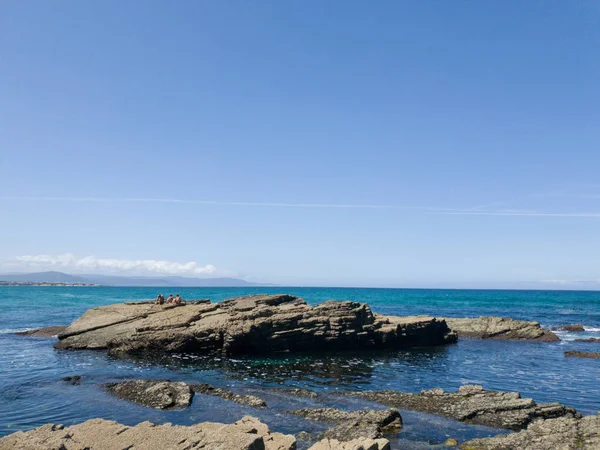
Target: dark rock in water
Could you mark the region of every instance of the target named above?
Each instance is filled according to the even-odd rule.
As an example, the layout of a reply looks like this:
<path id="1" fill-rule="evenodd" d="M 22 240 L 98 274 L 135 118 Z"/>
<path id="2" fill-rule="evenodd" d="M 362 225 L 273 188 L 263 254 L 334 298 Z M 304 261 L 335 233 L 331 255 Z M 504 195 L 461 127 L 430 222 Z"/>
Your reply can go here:
<path id="1" fill-rule="evenodd" d="M 285 394 L 297 397 L 316 399 L 320 396 L 317 392 L 306 389 L 300 388 L 269 388 L 268 391 Z"/>
<path id="2" fill-rule="evenodd" d="M 178 352 L 241 354 L 252 354 L 287 351 L 296 352 L 307 351 L 379 349 L 443 344 L 456 341 L 456 335 L 452 333 L 444 321 L 425 316 L 403 317 L 373 315 L 368 305 L 349 301 L 329 301 L 313 307 L 300 298 L 282 294 L 278 295 L 256 295 L 231 299 L 215 304 L 188 304 L 176 307 L 144 303 L 140 304 L 116 304 L 90 309 L 61 333 L 55 347 L 61 349 L 108 349 L 111 355 L 138 354 L 148 356 L 165 353 Z"/>
<path id="3" fill-rule="evenodd" d="M 458 392 L 448 393 L 441 389 L 433 389 L 416 394 L 394 391 L 378 391 L 348 392 L 340 394 L 362 398 L 396 408 L 418 411 L 441 415 L 465 422 L 470 423 L 514 430 L 521 430 L 534 421 L 562 417 L 582 417 L 575 409 L 556 403 L 549 403 L 537 404 L 532 399 L 522 398 L 518 392 L 501 392 L 484 390 L 482 386 L 474 385 L 461 386 Z"/>
<path id="4" fill-rule="evenodd" d="M 592 358 L 600 358 L 600 352 L 595 352 L 575 351 L 565 351 L 564 354 L 565 357 L 573 357 Z"/>
<path id="5" fill-rule="evenodd" d="M 587 339 L 575 339 L 575 342 L 594 343 L 596 343 L 600 344 L 600 338 L 589 338 Z"/>
<path id="6" fill-rule="evenodd" d="M 596 416 L 588 416 L 581 418 L 566 417 L 533 422 L 523 431 L 487 438 L 473 439 L 459 446 L 464 450 L 502 450 L 517 449 L 540 450 L 554 450 L 559 449 L 572 450 L 595 450 L 600 449 L 600 415 Z"/>
<path id="7" fill-rule="evenodd" d="M 573 324 L 571 325 L 567 325 L 560 327 L 556 328 L 556 331 L 560 331 L 577 332 L 585 332 L 585 327 L 584 329 L 583 325 L 577 324 Z"/>
<path id="8" fill-rule="evenodd" d="M 81 380 L 82 376 L 77 375 L 75 376 L 69 376 L 61 378 L 61 381 L 63 381 L 72 385 L 79 385 Z"/>
<path id="9" fill-rule="evenodd" d="M 325 439 L 332 439 L 340 441 L 350 441 L 361 438 L 378 439 L 383 437 L 383 432 L 399 432 L 402 427 L 402 419 L 399 413 L 396 409 L 381 410 L 370 410 L 344 411 L 333 408 L 321 408 L 317 409 L 301 409 L 287 412 L 312 420 L 323 421 L 338 424 L 337 426 L 324 432 L 321 437 Z"/>
<path id="10" fill-rule="evenodd" d="M 108 393 L 119 398 L 126 400 L 148 407 L 160 409 L 187 408 L 190 404 L 194 393 L 188 385 L 182 382 L 173 382 L 166 380 L 136 380 L 122 382 L 105 384 Z"/>
<path id="11" fill-rule="evenodd" d="M 101 419 L 93 419 L 73 426 L 55 425 L 50 424 L 25 432 L 17 432 L 0 439 L 0 448 L 19 450 L 56 449 L 68 450 L 85 449 L 117 450 L 128 449 L 162 449 L 179 450 L 202 449 L 211 450 L 215 449 L 230 450 L 296 450 L 296 440 L 293 436 L 270 432 L 267 426 L 255 418 L 247 416 L 232 424 L 227 424 L 207 422 L 186 426 L 168 424 L 158 425 L 146 421 L 134 426 L 128 426 L 112 421 Z M 342 450 L 340 446 L 332 449 Z"/>
<path id="12" fill-rule="evenodd" d="M 561 339 L 550 331 L 542 328 L 539 322 L 522 321 L 513 319 L 489 316 L 484 316 L 477 318 L 437 318 L 440 320 L 445 320 L 451 330 L 457 333 L 459 337 L 486 339 L 509 340 L 523 340 L 543 342 L 549 342 L 558 341 Z"/>
<path id="13" fill-rule="evenodd" d="M 64 331 L 68 326 L 52 326 L 48 327 L 37 329 L 13 333 L 16 335 L 20 335 L 34 337 L 41 337 L 45 338 L 50 337 L 54 337 L 58 335 Z"/>
<path id="14" fill-rule="evenodd" d="M 207 384 L 194 384 L 189 387 L 196 393 L 220 397 L 233 402 L 258 408 L 266 408 L 267 406 L 265 401 L 257 396 L 237 394 L 231 391 L 219 388 L 216 388 Z"/>

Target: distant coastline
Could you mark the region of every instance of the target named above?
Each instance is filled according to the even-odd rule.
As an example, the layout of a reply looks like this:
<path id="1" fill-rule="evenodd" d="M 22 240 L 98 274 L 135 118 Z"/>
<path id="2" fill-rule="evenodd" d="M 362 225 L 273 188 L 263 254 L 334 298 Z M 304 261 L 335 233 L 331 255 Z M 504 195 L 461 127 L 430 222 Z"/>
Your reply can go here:
<path id="1" fill-rule="evenodd" d="M 84 287 L 97 286 L 104 286 L 100 284 L 80 283 L 53 282 L 28 282 L 6 281 L 0 281 L 0 286 L 25 286 L 29 287 L 34 286 L 42 286 L 46 287 L 50 286 L 67 287 L 71 287 L 80 286 Z"/>

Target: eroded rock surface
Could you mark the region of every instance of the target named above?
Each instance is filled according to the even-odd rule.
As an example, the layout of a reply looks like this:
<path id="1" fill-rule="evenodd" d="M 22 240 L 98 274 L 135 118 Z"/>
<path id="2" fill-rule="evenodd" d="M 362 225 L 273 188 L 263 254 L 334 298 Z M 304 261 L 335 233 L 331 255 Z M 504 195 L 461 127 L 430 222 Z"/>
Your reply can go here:
<path id="1" fill-rule="evenodd" d="M 353 440 L 344 442 L 333 439 L 328 439 L 326 438 L 313 445 L 309 450 L 390 450 L 390 445 L 388 440 L 382 438 L 378 439 L 360 438 Z"/>
<path id="2" fill-rule="evenodd" d="M 155 354 L 177 352 L 248 354 L 287 351 L 350 350 L 370 348 L 396 348 L 420 345 L 436 345 L 454 342 L 456 338 L 444 321 L 424 316 L 404 317 L 374 316 L 368 305 L 349 301 L 329 301 L 313 307 L 300 298 L 283 295 L 256 295 L 231 299 L 216 304 L 199 303 L 177 306 L 146 303 L 109 305 L 90 309 L 61 333 L 55 347 L 61 349 L 108 349 L 111 354 Z"/>
<path id="3" fill-rule="evenodd" d="M 473 439 L 459 446 L 464 450 L 511 450 L 516 449 L 539 450 L 595 450 L 600 449 L 600 415 L 596 416 L 588 416 L 581 418 L 559 418 L 542 421 L 537 421 L 529 425 L 527 429 L 519 432 L 488 438 Z"/>
<path id="4" fill-rule="evenodd" d="M 522 340 L 546 342 L 560 341 L 558 336 L 549 330 L 542 328 L 539 322 L 522 321 L 513 319 L 490 316 L 483 316 L 478 318 L 437 318 L 440 320 L 445 320 L 449 327 L 461 337 L 488 339 L 513 340 Z"/>
<path id="5" fill-rule="evenodd" d="M 43 337 L 45 338 L 50 337 L 54 337 L 58 335 L 64 331 L 68 326 L 51 326 L 48 327 L 19 332 L 14 333 L 17 335 L 20 335 L 34 337 Z"/>
<path id="6" fill-rule="evenodd" d="M 149 422 L 144 422 L 132 427 L 115 422 L 102 419 L 94 419 L 68 427 L 61 425 L 46 425 L 27 432 L 17 432 L 0 439 L 0 449 L 5 450 L 36 450 L 45 449 L 78 450 L 86 449 L 101 450 L 121 450 L 125 449 L 148 450 L 162 449 L 179 450 L 204 449 L 217 450 L 294 450 L 297 442 L 293 436 L 270 432 L 267 426 L 255 418 L 247 416 L 233 424 L 227 424 L 207 422 L 190 426 L 156 425 Z"/>
<path id="7" fill-rule="evenodd" d="M 384 432 L 399 432 L 402 427 L 402 419 L 399 413 L 396 409 L 381 410 L 370 410 L 344 411 L 334 408 L 319 408 L 317 409 L 301 409 L 287 412 L 312 420 L 323 421 L 338 425 L 327 430 L 322 434 L 322 438 L 340 441 L 349 441 L 361 438 L 376 439 L 382 438 Z"/>
<path id="8" fill-rule="evenodd" d="M 565 351 L 564 354 L 565 357 L 572 357 L 589 358 L 593 358 L 595 359 L 600 358 L 600 352 L 595 352 L 575 351 Z"/>
<path id="9" fill-rule="evenodd" d="M 228 390 L 220 388 L 216 388 L 207 384 L 193 384 L 189 386 L 194 392 L 207 395 L 217 396 L 233 402 L 258 408 L 266 408 L 267 406 L 266 402 L 262 399 L 253 395 L 249 395 L 237 394 Z"/>
<path id="10" fill-rule="evenodd" d="M 167 380 L 135 380 L 122 382 L 105 384 L 107 392 L 116 397 L 126 400 L 148 407 L 159 409 L 164 409 L 185 408 L 189 406 L 193 397 L 194 393 L 188 385 L 182 382 L 171 382 Z"/>
<path id="11" fill-rule="evenodd" d="M 474 385 L 463 386 L 456 392 L 447 393 L 442 389 L 432 389 L 416 394 L 394 391 L 378 391 L 348 392 L 342 394 L 362 398 L 396 408 L 418 411 L 441 415 L 465 422 L 515 430 L 523 429 L 536 420 L 564 417 L 578 418 L 582 416 L 574 409 L 557 403 L 546 403 L 538 404 L 532 399 L 522 398 L 518 392 L 501 392 L 484 390 L 482 386 Z"/>

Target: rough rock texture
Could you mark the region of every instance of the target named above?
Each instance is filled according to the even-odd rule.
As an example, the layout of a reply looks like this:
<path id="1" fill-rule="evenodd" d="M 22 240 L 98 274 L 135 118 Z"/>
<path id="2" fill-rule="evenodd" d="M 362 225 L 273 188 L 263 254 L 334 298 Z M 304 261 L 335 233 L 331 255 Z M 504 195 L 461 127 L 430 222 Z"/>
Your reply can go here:
<path id="1" fill-rule="evenodd" d="M 445 416 L 465 422 L 515 430 L 521 430 L 534 421 L 562 417 L 582 417 L 574 409 L 557 403 L 536 404 L 532 399 L 522 398 L 518 392 L 507 392 L 487 391 L 477 385 L 462 386 L 456 393 L 447 393 L 442 389 L 433 389 L 416 394 L 393 391 L 377 391 L 349 392 L 343 394 L 362 398 L 396 408 L 426 412 Z"/>
<path id="2" fill-rule="evenodd" d="M 340 350 L 374 348 L 395 348 L 419 345 L 435 345 L 456 341 L 445 322 L 427 316 L 403 317 L 374 316 L 367 305 L 348 301 L 342 302 L 330 301 L 311 307 L 302 299 L 288 295 L 255 295 L 227 300 L 216 304 L 204 303 L 188 304 L 180 306 L 147 304 L 116 304 L 90 309 L 61 333 L 55 347 L 61 349 L 108 349 L 111 354 L 150 354 L 180 352 L 244 354 L 290 351 Z"/>
<path id="3" fill-rule="evenodd" d="M 108 393 L 122 399 L 127 400 L 145 406 L 157 409 L 187 408 L 190 404 L 194 393 L 188 385 L 182 382 L 171 382 L 167 380 L 135 380 L 115 383 L 109 383 L 105 385 Z"/>
<path id="4" fill-rule="evenodd" d="M 319 395 L 317 392 L 306 389 L 300 388 L 271 388 L 267 390 L 271 391 L 269 392 L 279 393 L 305 398 L 315 399 L 319 397 Z"/>
<path id="5" fill-rule="evenodd" d="M 540 326 L 539 322 L 522 321 L 513 319 L 489 316 L 484 316 L 477 318 L 438 318 L 438 320 L 444 320 L 452 330 L 457 333 L 459 337 L 490 339 L 513 340 L 525 340 L 545 342 L 560 341 L 559 337 L 550 331 L 545 329 Z"/>
<path id="6" fill-rule="evenodd" d="M 445 446 L 451 447 L 455 447 L 459 444 L 457 440 L 453 438 L 449 438 L 442 444 Z"/>
<path id="7" fill-rule="evenodd" d="M 556 328 L 557 331 L 579 332 L 584 332 L 585 328 L 580 324 L 570 324 L 572 325 L 567 325 L 560 327 Z"/>
<path id="8" fill-rule="evenodd" d="M 596 416 L 587 416 L 579 419 L 573 418 L 560 418 L 534 422 L 525 430 L 515 433 L 488 438 L 473 439 L 459 446 L 464 450 L 511 450 L 516 449 L 539 450 L 595 450 L 600 449 L 600 415 Z"/>
<path id="9" fill-rule="evenodd" d="M 399 432 L 402 427 L 402 419 L 399 413 L 396 409 L 381 410 L 371 410 L 345 411 L 333 408 L 321 408 L 317 409 L 301 409 L 287 412 L 312 420 L 323 421 L 338 424 L 336 427 L 326 430 L 321 437 L 341 441 L 349 441 L 361 438 L 377 439 L 383 437 L 383 432 Z"/>
<path id="10" fill-rule="evenodd" d="M 600 358 L 600 352 L 595 352 L 575 351 L 565 351 L 564 354 L 565 357 L 574 357 L 593 358 Z"/>
<path id="11" fill-rule="evenodd" d="M 220 388 L 216 388 L 207 384 L 194 384 L 189 386 L 194 392 L 207 395 L 217 396 L 233 402 L 258 408 L 266 408 L 267 406 L 266 402 L 262 399 L 253 395 L 247 395 L 237 394 L 231 391 Z"/>
<path id="12" fill-rule="evenodd" d="M 390 445 L 388 440 L 384 439 L 379 439 L 359 438 L 354 440 L 343 442 L 333 439 L 324 439 L 313 445 L 309 450 L 390 450 Z"/>
<path id="13" fill-rule="evenodd" d="M 589 338 L 587 339 L 576 339 L 575 342 L 593 343 L 597 343 L 600 344 L 600 338 Z"/>
<path id="14" fill-rule="evenodd" d="M 37 329 L 14 333 L 17 335 L 29 336 L 34 337 L 54 337 L 58 335 L 64 331 L 68 326 L 53 326 Z"/>
<path id="15" fill-rule="evenodd" d="M 80 424 L 67 427 L 60 425 L 46 425 L 27 432 L 17 432 L 0 439 L 0 450 L 38 450 L 42 449 L 73 450 L 89 449 L 94 450 L 121 450 L 125 449 L 146 450 L 164 449 L 175 450 L 201 449 L 206 450 L 295 450 L 296 442 L 293 436 L 270 432 L 267 426 L 255 418 L 247 416 L 233 424 L 226 424 L 206 422 L 190 426 L 156 425 L 149 422 L 144 422 L 132 427 L 102 419 L 93 419 Z"/>

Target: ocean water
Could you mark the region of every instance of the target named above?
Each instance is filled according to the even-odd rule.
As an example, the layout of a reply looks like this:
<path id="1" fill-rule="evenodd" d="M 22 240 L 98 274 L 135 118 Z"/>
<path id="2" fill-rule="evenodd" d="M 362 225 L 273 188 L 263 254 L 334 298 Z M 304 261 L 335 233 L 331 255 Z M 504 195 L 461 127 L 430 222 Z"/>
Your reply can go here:
<path id="1" fill-rule="evenodd" d="M 154 298 L 158 292 L 156 288 L 78 287 L 0 287 L 0 436 L 49 423 L 71 424 L 99 416 L 132 425 L 145 420 L 161 423 L 189 424 L 206 420 L 232 422 L 247 414 L 262 418 L 273 430 L 291 433 L 302 431 L 319 432 L 325 425 L 287 415 L 282 411 L 301 407 L 332 406 L 349 409 L 382 406 L 334 395 L 341 390 L 390 389 L 413 392 L 436 387 L 454 390 L 464 384 L 481 384 L 488 389 L 517 391 L 540 402 L 557 401 L 575 407 L 584 414 L 596 414 L 600 409 L 600 360 L 563 357 L 564 350 L 600 351 L 600 345 L 574 342 L 575 338 L 600 337 L 600 292 L 554 291 L 431 290 L 320 288 L 176 288 L 185 299 L 208 298 L 215 301 L 246 294 L 283 292 L 300 296 L 312 304 L 331 299 L 367 302 L 375 312 L 403 315 L 425 314 L 455 317 L 492 315 L 539 321 L 545 328 L 575 323 L 585 325 L 585 333 L 561 333 L 562 342 L 553 343 L 518 342 L 462 339 L 455 345 L 388 352 L 374 352 L 227 358 L 179 354 L 153 361 L 110 358 L 100 351 L 57 351 L 52 348 L 54 340 L 16 336 L 15 331 L 69 323 L 91 307 L 125 301 L 136 301 Z M 191 407 L 181 411 L 156 411 L 110 397 L 100 385 L 106 382 L 137 378 L 156 378 L 207 383 L 239 392 L 252 393 L 264 397 L 270 407 L 266 410 L 257 410 L 207 396 L 196 396 Z M 401 411 L 406 426 L 398 436 L 392 436 L 393 448 L 428 448 L 442 442 L 449 436 L 462 440 L 474 437 L 495 435 L 503 431 L 462 424 L 432 415 Z M 325 396 L 319 401 L 298 398 L 268 390 L 274 387 L 301 387 L 321 391 Z M 61 377 L 82 374 L 82 385 L 74 386 L 61 382 Z"/>

